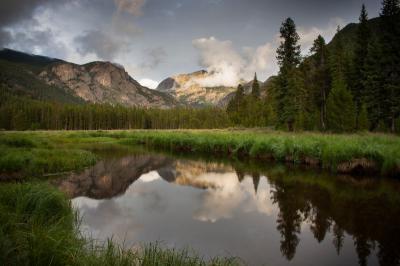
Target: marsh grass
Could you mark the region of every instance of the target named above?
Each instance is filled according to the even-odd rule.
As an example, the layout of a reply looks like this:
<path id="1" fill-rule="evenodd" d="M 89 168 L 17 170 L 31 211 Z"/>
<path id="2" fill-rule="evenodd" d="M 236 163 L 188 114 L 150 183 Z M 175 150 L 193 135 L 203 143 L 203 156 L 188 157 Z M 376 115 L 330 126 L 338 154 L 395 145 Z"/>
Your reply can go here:
<path id="1" fill-rule="evenodd" d="M 4 184 L 0 186 L 0 261 L 6 265 L 172 265 L 240 265 L 238 259 L 222 258 L 217 258 L 209 260 L 205 260 L 193 253 L 186 250 L 167 249 L 158 244 L 146 245 L 139 249 L 126 249 L 114 243 L 110 240 L 103 244 L 90 239 L 86 239 L 80 235 L 77 227 L 78 223 L 77 214 L 73 212 L 70 203 L 62 193 L 46 184 L 42 183 L 26 183 L 22 184 Z"/>
<path id="2" fill-rule="evenodd" d="M 21 172 L 26 175 L 36 176 L 54 172 L 77 170 L 94 163 L 96 159 L 92 151 L 103 145 L 114 145 L 121 144 L 142 145 L 155 148 L 183 153 L 194 153 L 233 158 L 248 158 L 258 160 L 270 160 L 295 164 L 309 164 L 336 172 L 341 164 L 346 163 L 351 165 L 354 160 L 361 159 L 371 165 L 361 166 L 362 174 L 400 176 L 400 138 L 393 135 L 363 133 L 350 135 L 307 133 L 288 133 L 275 131 L 229 130 L 177 130 L 173 131 L 161 130 L 136 130 L 134 131 L 66 131 L 46 132 L 6 133 L 0 134 L 0 172 Z M 349 166 L 349 172 L 361 169 L 353 169 Z"/>
<path id="3" fill-rule="evenodd" d="M 87 166 L 94 164 L 96 160 L 96 156 L 92 153 L 88 151 L 71 147 L 57 146 L 54 140 L 44 135 L 42 136 L 35 133 L 31 135 L 19 133 L 8 133 L 6 134 L 0 134 L 0 173 L 4 176 L 8 175 L 13 175 L 18 178 L 35 177 L 40 177 L 46 174 L 76 170 L 79 170 Z"/>
<path id="4" fill-rule="evenodd" d="M 312 164 L 335 172 L 341 163 L 351 162 L 356 159 L 363 159 L 373 163 L 375 168 L 373 172 L 363 174 L 377 174 L 399 176 L 400 172 L 400 138 L 395 136 L 366 134 L 354 135 L 341 135 L 306 133 L 296 134 L 277 132 L 262 133 L 234 131 L 161 131 L 139 131 L 130 133 L 125 139 L 119 140 L 123 143 L 132 144 L 144 144 L 150 146 L 182 152 L 197 152 L 211 155 L 216 154 L 235 157 L 246 157 L 260 160 L 265 159 L 281 162 L 289 162 L 295 164 Z"/>

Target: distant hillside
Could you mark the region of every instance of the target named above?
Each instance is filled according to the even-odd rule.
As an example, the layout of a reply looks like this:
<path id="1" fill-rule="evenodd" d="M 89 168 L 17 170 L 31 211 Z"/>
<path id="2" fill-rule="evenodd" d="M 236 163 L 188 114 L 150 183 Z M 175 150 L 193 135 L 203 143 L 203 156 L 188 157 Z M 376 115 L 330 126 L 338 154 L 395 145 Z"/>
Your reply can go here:
<path id="1" fill-rule="evenodd" d="M 150 89 L 141 85 L 128 74 L 121 66 L 107 62 L 94 62 L 83 65 L 78 65 L 61 60 L 40 56 L 32 55 L 8 49 L 4 49 L 0 51 L 0 85 L 6 87 L 14 94 L 29 96 L 36 99 L 40 99 L 58 101 L 68 103 L 82 103 L 86 102 L 95 103 L 121 104 L 125 106 L 134 106 L 167 108 L 176 105 L 176 101 L 168 94 Z"/>
<path id="2" fill-rule="evenodd" d="M 197 106 L 218 105 L 221 99 L 225 97 L 236 90 L 236 87 L 227 87 L 223 86 L 213 87 L 205 87 L 200 85 L 201 81 L 209 77 L 209 73 L 205 70 L 202 70 L 187 74 L 181 74 L 169 77 L 162 81 L 157 88 L 158 91 L 166 92 L 175 98 L 179 103 L 190 106 Z"/>
<path id="3" fill-rule="evenodd" d="M 27 96 L 36 99 L 57 101 L 65 103 L 84 103 L 84 100 L 72 94 L 72 92 L 60 87 L 50 85 L 37 77 L 40 70 L 53 63 L 62 62 L 61 60 L 52 59 L 45 57 L 29 55 L 22 53 L 6 49 L 0 51 L 0 86 L 8 88 L 13 94 Z"/>

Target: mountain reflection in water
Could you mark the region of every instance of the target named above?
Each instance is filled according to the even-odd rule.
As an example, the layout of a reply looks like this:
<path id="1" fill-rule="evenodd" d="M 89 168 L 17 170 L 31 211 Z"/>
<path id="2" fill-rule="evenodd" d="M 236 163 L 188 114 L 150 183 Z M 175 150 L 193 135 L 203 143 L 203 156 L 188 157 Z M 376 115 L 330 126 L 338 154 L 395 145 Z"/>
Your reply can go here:
<path id="1" fill-rule="evenodd" d="M 91 168 L 55 182 L 58 187 L 73 199 L 73 204 L 83 217 L 81 230 L 97 239 L 106 239 L 111 237 L 129 247 L 135 244 L 159 241 L 171 247 L 190 247 L 205 256 L 238 256 L 251 265 L 399 265 L 400 253 L 400 188 L 396 180 L 372 179 L 357 179 L 349 177 L 327 175 L 290 169 L 283 167 L 263 168 L 242 164 L 231 165 L 222 163 L 175 159 L 162 155 L 138 154 L 120 158 L 112 158 L 101 161 Z"/>

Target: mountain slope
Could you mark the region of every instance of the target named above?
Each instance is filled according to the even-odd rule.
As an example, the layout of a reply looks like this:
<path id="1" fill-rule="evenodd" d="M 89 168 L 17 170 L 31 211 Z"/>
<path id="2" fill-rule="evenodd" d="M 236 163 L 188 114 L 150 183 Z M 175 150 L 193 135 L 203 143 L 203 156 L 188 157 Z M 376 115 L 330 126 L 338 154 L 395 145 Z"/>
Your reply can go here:
<path id="1" fill-rule="evenodd" d="M 181 74 L 169 77 L 162 81 L 158 86 L 156 90 L 163 92 L 166 92 L 173 96 L 177 101 L 185 105 L 195 106 L 218 105 L 219 101 L 237 89 L 234 87 L 227 87 L 223 86 L 213 87 L 205 87 L 200 84 L 202 79 L 208 78 L 209 74 L 206 70 L 202 70 L 187 74 Z"/>
<path id="2" fill-rule="evenodd" d="M 5 49 L 0 51 L 0 86 L 5 88 L 16 95 L 21 95 L 36 99 L 56 101 L 64 103 L 85 103 L 82 99 L 72 94 L 72 92 L 65 89 L 47 84 L 37 76 L 40 70 L 47 65 L 58 61 L 48 58 L 29 55 L 10 50 Z"/>
<path id="3" fill-rule="evenodd" d="M 176 101 L 168 94 L 150 89 L 141 85 L 128 74 L 121 66 L 107 62 L 94 62 L 83 65 L 79 65 L 56 59 L 39 56 L 31 55 L 7 49 L 0 50 L 0 85 L 6 86 L 14 93 L 29 95 L 33 98 L 44 99 L 48 99 L 62 102 L 75 103 L 84 102 L 97 103 L 120 104 L 126 106 L 154 107 L 167 108 L 175 105 Z"/>

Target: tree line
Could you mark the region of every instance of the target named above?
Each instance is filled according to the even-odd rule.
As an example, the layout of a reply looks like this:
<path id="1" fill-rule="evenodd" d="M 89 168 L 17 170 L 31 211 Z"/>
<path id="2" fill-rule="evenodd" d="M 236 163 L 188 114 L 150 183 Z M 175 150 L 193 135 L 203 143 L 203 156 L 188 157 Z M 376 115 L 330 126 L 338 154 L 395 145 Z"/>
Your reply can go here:
<path id="1" fill-rule="evenodd" d="M 300 40 L 294 21 L 288 17 L 282 24 L 280 31 L 281 42 L 277 52 L 277 57 L 279 68 L 278 76 L 269 81 L 269 85 L 266 97 L 260 100 L 256 77 L 253 83 L 252 93 L 248 96 L 244 95 L 242 85 L 239 86 L 235 96 L 228 105 L 227 111 L 234 124 L 246 126 L 272 126 L 290 131 L 297 130 L 314 130 L 344 132 L 363 130 L 394 132 L 399 129 L 400 103 L 400 7 L 399 0 L 383 0 L 377 29 L 371 29 L 366 8 L 362 5 L 359 21 L 353 41 L 354 45 L 350 46 L 346 43 L 345 36 L 338 26 L 338 31 L 331 43 L 327 45 L 324 38 L 320 35 L 316 38 L 310 51 L 310 56 L 303 58 L 301 54 Z"/>
<path id="2" fill-rule="evenodd" d="M 232 125 L 225 111 L 219 108 L 213 107 L 199 109 L 187 108 L 183 107 L 170 109 L 148 109 L 131 107 L 117 106 L 106 104 L 62 104 L 58 102 L 42 101 L 14 95 L 10 94 L 8 89 L 2 88 L 0 92 L 0 129 L 7 130 L 34 130 L 38 129 L 51 130 L 95 130 L 102 129 L 106 130 L 111 129 L 164 129 L 213 128 L 225 128 Z"/>
<path id="3" fill-rule="evenodd" d="M 380 16 L 373 24 L 368 18 L 365 6 L 361 7 L 361 12 L 355 34 L 350 37 L 339 28 L 331 43 L 327 44 L 321 35 L 317 37 L 307 57 L 301 56 L 300 38 L 297 32 L 295 22 L 289 17 L 282 24 L 280 31 L 281 42 L 277 52 L 279 71 L 278 75 L 270 78 L 267 82 L 267 88 L 261 88 L 256 74 L 251 84 L 251 92 L 246 94 L 244 86 L 239 85 L 235 94 L 228 104 L 226 109 L 215 107 L 200 108 L 178 107 L 170 109 L 148 109 L 105 104 L 65 104 L 18 96 L 5 87 L 0 88 L 0 129 L 11 130 L 44 129 L 62 129 L 66 130 L 87 129 L 150 129 L 223 128 L 235 126 L 250 127 L 268 127 L 290 131 L 299 130 L 310 130 L 340 132 L 349 132 L 363 130 L 399 132 L 400 126 L 400 0 L 383 0 Z"/>

